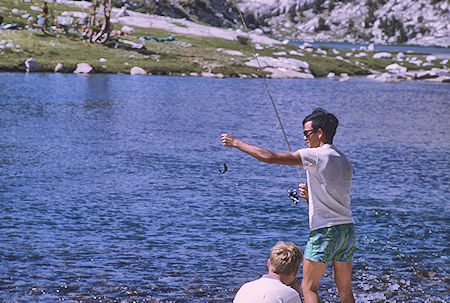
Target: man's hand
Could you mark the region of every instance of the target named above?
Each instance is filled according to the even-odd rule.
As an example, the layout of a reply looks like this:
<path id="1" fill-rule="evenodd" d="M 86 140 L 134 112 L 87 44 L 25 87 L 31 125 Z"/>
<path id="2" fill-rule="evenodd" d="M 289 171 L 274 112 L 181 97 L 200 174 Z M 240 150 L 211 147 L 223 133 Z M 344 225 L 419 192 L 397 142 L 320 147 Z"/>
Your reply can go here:
<path id="1" fill-rule="evenodd" d="M 223 134 L 221 135 L 222 143 L 223 145 L 229 147 L 236 147 L 236 145 L 237 139 L 232 136 L 228 134 Z"/>
<path id="2" fill-rule="evenodd" d="M 308 186 L 305 184 L 301 183 L 300 185 L 299 183 L 299 191 L 300 197 L 308 202 Z"/>

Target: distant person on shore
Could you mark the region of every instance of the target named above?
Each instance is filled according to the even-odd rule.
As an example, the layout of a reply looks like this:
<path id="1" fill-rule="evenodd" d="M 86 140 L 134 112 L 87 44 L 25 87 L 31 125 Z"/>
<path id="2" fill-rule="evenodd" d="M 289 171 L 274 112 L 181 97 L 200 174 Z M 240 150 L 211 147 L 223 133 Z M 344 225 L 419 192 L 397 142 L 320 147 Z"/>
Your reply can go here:
<path id="1" fill-rule="evenodd" d="M 303 120 L 304 135 L 303 139 L 309 147 L 289 153 L 275 153 L 263 148 L 251 145 L 239 140 L 228 134 L 222 134 L 222 142 L 225 146 L 237 148 L 263 162 L 288 165 L 299 165 L 306 170 L 308 187 L 304 184 L 299 184 L 300 196 L 307 201 L 309 212 L 310 235 L 306 246 L 303 264 L 303 273 L 302 288 L 306 303 L 313 303 L 320 302 L 318 291 L 319 282 L 329 263 L 333 262 L 333 270 L 335 282 L 341 302 L 354 303 L 354 298 L 351 283 L 352 264 L 355 247 L 355 234 L 354 223 L 350 209 L 350 189 L 352 178 L 352 166 L 346 157 L 333 144 L 333 140 L 338 124 L 337 118 L 332 114 L 320 109 L 316 109 Z"/>
<path id="2" fill-rule="evenodd" d="M 244 284 L 237 293 L 234 299 L 233 303 L 301 303 L 300 294 L 300 284 L 295 278 L 297 275 L 302 258 L 302 254 L 299 248 L 293 243 L 280 241 L 271 249 L 269 258 L 267 262 L 268 273 L 256 280 Z"/>

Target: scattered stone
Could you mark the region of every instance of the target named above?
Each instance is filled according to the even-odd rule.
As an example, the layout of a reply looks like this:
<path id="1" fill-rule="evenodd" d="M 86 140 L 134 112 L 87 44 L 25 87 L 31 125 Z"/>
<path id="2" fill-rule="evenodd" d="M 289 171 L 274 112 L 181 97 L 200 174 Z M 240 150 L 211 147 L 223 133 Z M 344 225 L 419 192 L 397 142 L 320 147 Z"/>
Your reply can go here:
<path id="1" fill-rule="evenodd" d="M 391 64 L 385 67 L 386 70 L 392 73 L 405 73 L 407 72 L 407 68 L 400 65 L 396 63 L 392 64 Z"/>
<path id="2" fill-rule="evenodd" d="M 282 58 L 284 57 L 277 58 L 262 56 L 258 57 L 261 67 L 271 66 L 272 67 L 284 68 L 298 71 L 301 69 L 309 69 L 309 65 L 307 62 L 296 59 L 290 58 Z M 255 67 L 259 67 L 256 59 L 251 59 L 251 60 L 245 63 L 245 65 Z"/>
<path id="3" fill-rule="evenodd" d="M 437 276 L 437 273 L 432 271 L 424 270 L 417 270 L 416 273 L 417 276 L 427 278 L 433 278 Z"/>
<path id="4" fill-rule="evenodd" d="M 55 67 L 54 72 L 57 73 L 62 73 L 66 72 L 66 69 L 62 63 L 58 63 Z"/>
<path id="5" fill-rule="evenodd" d="M 415 57 L 405 60 L 407 61 L 418 66 L 421 66 L 423 62 Z"/>
<path id="6" fill-rule="evenodd" d="M 398 61 L 403 61 L 405 58 L 406 57 L 404 53 L 400 52 L 396 55 L 397 62 Z"/>
<path id="7" fill-rule="evenodd" d="M 414 79 L 417 80 L 423 80 L 427 79 L 438 78 L 439 77 L 435 71 L 420 71 L 416 73 L 415 72 Z"/>
<path id="8" fill-rule="evenodd" d="M 105 62 L 108 60 L 104 58 L 100 58 L 99 61 L 101 62 Z"/>
<path id="9" fill-rule="evenodd" d="M 79 74 L 88 74 L 93 72 L 94 71 L 92 66 L 91 66 L 87 63 L 79 63 L 78 62 L 77 67 L 74 72 L 74 73 Z"/>
<path id="10" fill-rule="evenodd" d="M 426 61 L 431 63 L 432 62 L 436 60 L 437 58 L 435 56 L 431 55 L 426 57 Z"/>
<path id="11" fill-rule="evenodd" d="M 124 25 L 123 27 L 122 25 L 121 31 L 124 32 L 134 32 L 134 28 L 130 27 L 131 26 Z"/>
<path id="12" fill-rule="evenodd" d="M 263 35 L 264 33 L 262 29 L 258 28 L 257 27 L 254 31 L 253 29 L 253 33 L 255 33 L 257 35 Z"/>
<path id="13" fill-rule="evenodd" d="M 255 44 L 255 46 L 254 46 L 256 50 L 262 50 L 265 48 L 259 44 Z"/>
<path id="14" fill-rule="evenodd" d="M 381 52 L 379 53 L 375 53 L 372 57 L 375 59 L 391 59 L 392 57 L 393 56 L 389 53 L 385 52 Z"/>
<path id="15" fill-rule="evenodd" d="M 143 68 L 136 66 L 135 66 L 130 69 L 130 74 L 133 75 L 147 75 L 147 73 Z"/>
<path id="16" fill-rule="evenodd" d="M 347 75 L 349 74 L 343 73 L 339 75 L 342 77 L 339 79 L 339 82 L 346 82 L 350 80 L 350 77 Z"/>
<path id="17" fill-rule="evenodd" d="M 40 67 L 37 61 L 32 58 L 30 58 L 25 61 L 26 72 L 38 72 L 40 69 Z"/>
<path id="18" fill-rule="evenodd" d="M 385 82 L 392 82 L 397 83 L 401 81 L 403 76 L 397 77 L 396 75 L 395 78 L 392 74 L 388 73 L 384 73 L 380 74 L 376 74 L 368 75 L 367 78 L 372 79 L 376 81 Z"/>
<path id="19" fill-rule="evenodd" d="M 368 54 L 364 52 L 359 52 L 361 53 L 355 54 L 355 57 L 359 57 L 357 58 L 362 57 L 368 57 Z"/>
<path id="20" fill-rule="evenodd" d="M 118 39 L 119 42 L 125 44 L 130 45 L 132 48 L 137 49 L 146 49 L 145 44 L 144 42 L 140 43 L 133 42 L 133 41 L 122 39 Z M 132 57 L 133 55 L 130 55 L 130 59 Z"/>
<path id="21" fill-rule="evenodd" d="M 292 49 L 289 53 L 289 54 L 299 56 L 304 56 L 304 54 L 300 52 L 293 50 Z"/>
<path id="22" fill-rule="evenodd" d="M 273 78 L 294 78 L 309 79 L 313 79 L 314 77 L 312 74 L 308 73 L 299 72 L 297 71 L 284 68 L 279 68 L 268 67 L 264 68 L 264 71 L 271 73 L 270 77 Z"/>
<path id="23" fill-rule="evenodd" d="M 201 76 L 205 77 L 216 78 L 224 78 L 224 75 L 220 73 L 216 74 L 209 72 L 202 72 Z"/>
<path id="24" fill-rule="evenodd" d="M 327 76 L 327 78 L 334 78 L 336 76 L 334 72 L 330 72 Z"/>
<path id="25" fill-rule="evenodd" d="M 322 49 L 319 48 L 315 51 L 318 53 L 323 55 L 327 55 L 327 51 L 326 51 Z"/>
<path id="26" fill-rule="evenodd" d="M 234 50 L 223 50 L 223 52 L 229 55 L 236 56 L 244 56 L 244 54 L 242 52 Z"/>
<path id="27" fill-rule="evenodd" d="M 450 83 L 450 76 L 440 76 L 436 78 L 424 79 L 426 81 L 436 82 L 443 83 Z"/>
<path id="28" fill-rule="evenodd" d="M 125 17 L 130 15 L 127 12 L 127 8 L 126 6 L 122 6 L 119 12 L 117 13 L 116 18 Z"/>

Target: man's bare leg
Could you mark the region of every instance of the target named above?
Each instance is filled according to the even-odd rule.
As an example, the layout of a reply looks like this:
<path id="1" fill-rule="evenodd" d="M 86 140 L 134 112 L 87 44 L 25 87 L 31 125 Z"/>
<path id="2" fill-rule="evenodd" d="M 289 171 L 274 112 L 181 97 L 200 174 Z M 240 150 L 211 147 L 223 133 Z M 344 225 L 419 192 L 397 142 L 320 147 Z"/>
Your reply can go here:
<path id="1" fill-rule="evenodd" d="M 319 303 L 320 301 L 318 294 L 318 288 L 320 280 L 322 276 L 328 265 L 329 264 L 316 262 L 307 259 L 303 259 L 303 279 L 301 284 L 305 300 L 305 303 Z"/>
<path id="2" fill-rule="evenodd" d="M 335 282 L 341 302 L 344 303 L 353 303 L 355 302 L 352 290 L 351 280 L 352 270 L 352 262 L 343 262 L 333 261 L 333 270 Z"/>

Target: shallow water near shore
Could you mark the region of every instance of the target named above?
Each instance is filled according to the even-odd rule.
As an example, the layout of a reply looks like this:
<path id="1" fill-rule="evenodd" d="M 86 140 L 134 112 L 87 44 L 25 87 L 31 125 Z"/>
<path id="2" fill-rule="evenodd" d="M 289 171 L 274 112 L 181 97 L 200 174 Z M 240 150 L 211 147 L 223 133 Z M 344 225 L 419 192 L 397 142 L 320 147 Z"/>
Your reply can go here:
<path id="1" fill-rule="evenodd" d="M 269 250 L 279 240 L 295 242 L 303 251 L 309 230 L 306 204 L 292 205 L 287 192 L 298 184 L 295 168 L 264 164 L 238 151 L 221 146 L 220 133 L 228 132 L 251 143 L 279 151 L 287 149 L 261 79 L 217 79 L 186 77 L 0 73 L 0 302 L 58 301 L 123 302 L 230 302 L 242 283 L 255 279 L 264 273 Z M 353 165 L 352 209 L 357 225 L 357 248 L 353 271 L 354 291 L 357 302 L 449 302 L 449 209 L 450 109 L 448 84 L 421 82 L 382 83 L 362 78 L 353 78 L 346 83 L 327 79 L 274 79 L 268 81 L 293 150 L 303 148 L 301 120 L 316 107 L 322 107 L 335 114 L 341 120 L 334 143 L 348 156 Z M 330 268 L 321 282 L 320 291 L 323 302 L 338 302 Z M 227 162 L 228 172 L 222 175 L 217 167 Z"/>

